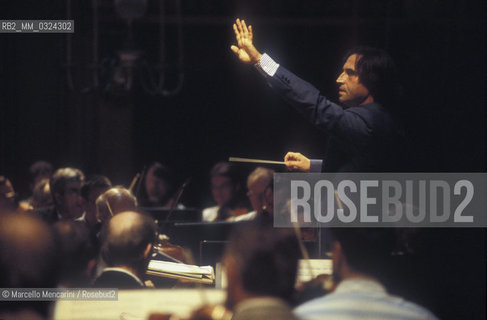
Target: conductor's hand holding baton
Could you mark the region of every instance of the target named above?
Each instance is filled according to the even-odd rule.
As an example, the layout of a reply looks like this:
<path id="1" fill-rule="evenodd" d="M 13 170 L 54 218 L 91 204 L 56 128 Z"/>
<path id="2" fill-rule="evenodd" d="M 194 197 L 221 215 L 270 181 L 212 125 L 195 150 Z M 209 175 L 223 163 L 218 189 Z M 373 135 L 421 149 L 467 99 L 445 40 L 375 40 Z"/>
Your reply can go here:
<path id="1" fill-rule="evenodd" d="M 300 153 L 290 152 L 288 152 L 285 156 L 284 161 L 286 166 L 290 171 L 294 171 L 309 172 L 310 170 L 310 159 Z"/>

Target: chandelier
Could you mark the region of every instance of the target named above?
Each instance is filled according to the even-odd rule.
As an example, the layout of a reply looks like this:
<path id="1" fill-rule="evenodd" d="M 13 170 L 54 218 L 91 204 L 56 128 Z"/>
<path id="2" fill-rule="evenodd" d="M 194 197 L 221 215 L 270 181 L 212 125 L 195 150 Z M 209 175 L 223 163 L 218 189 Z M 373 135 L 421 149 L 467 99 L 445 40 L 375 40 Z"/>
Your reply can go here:
<path id="1" fill-rule="evenodd" d="M 157 43 L 149 48 L 138 47 L 135 42 L 137 35 L 134 30 L 134 21 L 145 18 L 149 0 L 114 0 L 113 5 L 118 19 L 122 19 L 126 26 L 125 42 L 107 56 L 100 56 L 100 32 L 99 1 L 92 0 L 92 32 L 91 36 L 92 52 L 90 65 L 91 81 L 82 91 L 94 91 L 111 94 L 122 95 L 130 94 L 136 87 L 140 87 L 147 93 L 152 95 L 171 96 L 178 94 L 182 88 L 184 79 L 183 64 L 183 50 L 181 0 L 172 0 L 174 13 L 175 35 L 176 43 L 171 43 L 170 48 L 167 44 L 166 14 L 165 9 L 167 0 L 155 0 L 158 8 L 156 24 L 158 37 Z M 67 35 L 67 70 L 68 86 L 71 90 L 75 90 L 72 72 L 73 65 L 72 48 L 72 35 Z M 150 61 L 147 54 L 148 51 L 158 50 L 157 61 Z M 168 48 L 172 50 L 171 54 L 175 57 L 171 63 L 166 60 Z M 67 10 L 69 19 L 71 16 L 71 0 L 68 0 Z"/>

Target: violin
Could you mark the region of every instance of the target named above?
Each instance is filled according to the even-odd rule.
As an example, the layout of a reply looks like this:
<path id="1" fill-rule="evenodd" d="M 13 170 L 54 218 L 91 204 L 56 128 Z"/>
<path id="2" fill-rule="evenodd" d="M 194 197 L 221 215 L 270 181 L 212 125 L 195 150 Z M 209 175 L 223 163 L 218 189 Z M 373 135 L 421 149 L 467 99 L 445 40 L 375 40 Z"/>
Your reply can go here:
<path id="1" fill-rule="evenodd" d="M 184 249 L 180 246 L 174 244 L 170 242 L 170 240 L 168 236 L 164 234 L 159 234 L 156 241 L 153 245 L 153 252 L 161 255 L 169 259 L 174 262 L 181 263 L 187 263 L 185 258 Z"/>

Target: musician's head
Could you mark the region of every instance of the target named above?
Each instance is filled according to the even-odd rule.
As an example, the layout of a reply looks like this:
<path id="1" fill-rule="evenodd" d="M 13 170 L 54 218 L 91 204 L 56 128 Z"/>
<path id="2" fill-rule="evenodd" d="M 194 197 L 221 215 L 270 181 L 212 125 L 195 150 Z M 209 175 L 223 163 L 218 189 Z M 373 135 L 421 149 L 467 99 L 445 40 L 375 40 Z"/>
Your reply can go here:
<path id="1" fill-rule="evenodd" d="M 50 227 L 35 215 L 31 214 L 19 214 L 0 215 L 0 287 L 7 288 L 53 288 L 57 287 L 58 250 Z M 48 310 L 49 304 L 45 302 L 30 300 L 3 302 L 0 311 L 0 318 L 4 318 L 4 313 L 13 312 L 8 319 L 16 319 L 15 313 L 24 310 L 29 310 L 41 314 L 42 317 L 32 317 L 36 319 L 41 318 L 48 318 Z"/>
<path id="2" fill-rule="evenodd" d="M 396 245 L 396 236 L 395 229 L 391 228 L 333 228 L 331 231 L 333 254 L 333 268 L 334 274 L 339 280 L 355 275 L 364 275 L 376 278 L 381 278 L 382 271 L 387 269 L 391 254 Z"/>
<path id="3" fill-rule="evenodd" d="M 50 180 L 50 188 L 54 203 L 59 214 L 66 219 L 74 219 L 80 217 L 83 211 L 82 206 L 81 191 L 81 187 L 84 180 L 84 174 L 80 169 L 66 167 L 68 168 L 62 168 L 55 171 Z"/>
<path id="4" fill-rule="evenodd" d="M 81 188 L 81 192 L 83 207 L 86 215 L 85 217 L 88 223 L 93 224 L 96 220 L 96 201 L 99 196 L 109 189 L 112 185 L 110 180 L 106 177 L 102 175 L 91 175 L 86 178 Z"/>
<path id="5" fill-rule="evenodd" d="M 272 214 L 273 212 L 273 204 L 274 200 L 273 193 L 273 180 L 274 170 L 262 167 L 259 167 L 252 171 L 249 175 L 247 180 L 248 196 L 251 202 L 253 209 L 258 212 L 266 211 Z"/>
<path id="6" fill-rule="evenodd" d="M 56 222 L 53 226 L 54 233 L 58 246 L 61 259 L 59 262 L 59 277 L 60 285 L 64 287 L 88 287 L 93 279 L 96 269 L 96 262 L 98 255 L 98 246 L 86 223 L 81 221 L 63 220 Z"/>
<path id="7" fill-rule="evenodd" d="M 52 164 L 46 161 L 40 160 L 35 162 L 30 166 L 29 170 L 30 178 L 31 178 L 30 189 L 32 190 L 38 182 L 44 179 L 49 179 L 51 176 L 53 172 L 53 168 Z"/>
<path id="8" fill-rule="evenodd" d="M 274 228 L 270 225 L 259 220 L 243 223 L 233 231 L 225 252 L 224 261 L 226 269 L 228 282 L 227 291 L 227 302 L 232 309 L 237 304 L 250 297 L 266 296 L 277 297 L 289 301 L 294 292 L 294 287 L 297 268 L 297 261 L 299 257 L 299 247 L 295 235 L 287 229 Z"/>
<path id="9" fill-rule="evenodd" d="M 3 176 L 0 176 L 0 215 L 5 213 L 9 213 L 14 211 L 17 209 L 16 196 L 13 186 L 9 179 Z"/>
<path id="10" fill-rule="evenodd" d="M 337 80 L 339 87 L 339 100 L 347 106 L 356 106 L 376 102 L 388 106 L 398 91 L 397 72 L 395 64 L 390 55 L 383 50 L 369 47 L 356 47 L 348 52 L 345 56 L 343 70 Z"/>
<path id="11" fill-rule="evenodd" d="M 232 207 L 239 198 L 239 193 L 242 193 L 242 177 L 240 171 L 236 165 L 228 162 L 219 162 L 214 165 L 210 172 L 210 179 L 212 195 L 214 200 L 219 207 L 227 206 Z"/>
<path id="12" fill-rule="evenodd" d="M 147 205 L 154 206 L 166 206 L 168 200 L 172 197 L 173 193 L 173 176 L 171 170 L 166 166 L 158 162 L 153 162 L 149 167 L 145 176 L 144 183 L 145 190 L 147 197 L 148 202 Z"/>
<path id="13" fill-rule="evenodd" d="M 126 211 L 113 216 L 106 226 L 106 230 L 103 234 L 101 251 L 104 259 L 110 267 L 127 267 L 135 270 L 140 277 L 145 270 L 156 235 L 156 225 L 153 219 L 148 215 L 132 211 Z"/>
<path id="14" fill-rule="evenodd" d="M 107 190 L 99 196 L 96 200 L 96 217 L 98 222 L 105 223 L 113 216 L 117 214 L 125 211 L 129 211 L 136 210 L 137 206 L 137 201 L 134 195 L 127 189 L 123 187 L 116 186 Z"/>
<path id="15" fill-rule="evenodd" d="M 32 204 L 35 210 L 49 207 L 53 205 L 53 200 L 49 184 L 49 180 L 50 179 L 46 178 L 41 180 L 34 186 L 32 196 Z"/>

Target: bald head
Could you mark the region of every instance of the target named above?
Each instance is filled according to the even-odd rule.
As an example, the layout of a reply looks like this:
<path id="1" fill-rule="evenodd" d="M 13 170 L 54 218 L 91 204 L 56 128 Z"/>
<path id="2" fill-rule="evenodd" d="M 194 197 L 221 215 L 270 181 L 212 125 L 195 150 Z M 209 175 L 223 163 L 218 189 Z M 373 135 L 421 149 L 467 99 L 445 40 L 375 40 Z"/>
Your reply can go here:
<path id="1" fill-rule="evenodd" d="M 111 218 L 108 224 L 103 242 L 102 253 L 105 259 L 110 266 L 128 266 L 135 267 L 144 262 L 145 259 L 144 254 L 148 244 L 154 243 L 156 232 L 156 225 L 153 219 L 147 215 L 132 211 L 127 211 L 118 214 Z"/>
<path id="2" fill-rule="evenodd" d="M 145 220 L 146 216 L 136 212 L 132 211 L 127 211 L 119 214 L 115 216 L 110 220 L 108 230 L 110 235 L 114 237 L 123 237 L 123 235 L 129 232 L 135 232 L 141 228 Z"/>

